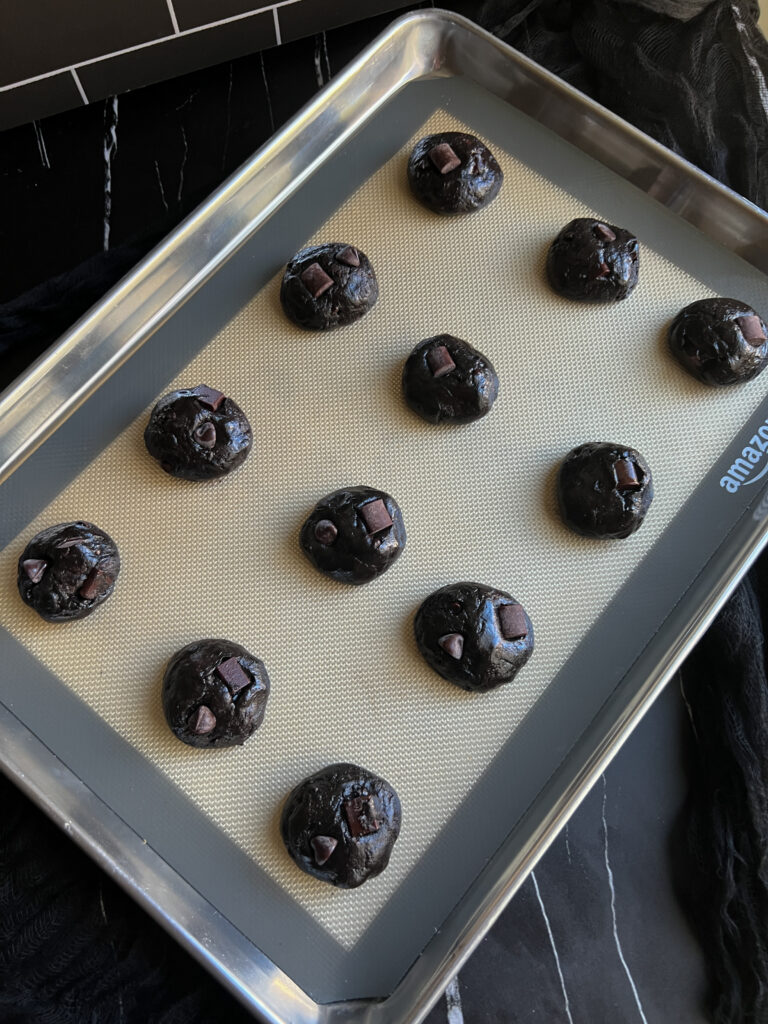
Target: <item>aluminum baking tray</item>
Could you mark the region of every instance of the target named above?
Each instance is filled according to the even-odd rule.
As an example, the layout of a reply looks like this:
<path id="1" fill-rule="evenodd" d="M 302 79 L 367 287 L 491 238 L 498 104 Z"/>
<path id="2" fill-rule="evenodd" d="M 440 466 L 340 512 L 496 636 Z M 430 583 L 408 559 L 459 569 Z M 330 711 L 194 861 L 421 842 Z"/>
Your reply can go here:
<path id="1" fill-rule="evenodd" d="M 663 326 L 685 300 L 720 292 L 768 309 L 766 215 L 459 16 L 428 11 L 399 20 L 83 319 L 0 400 L 0 460 L 3 476 L 0 760 L 5 771 L 258 1015 L 273 1022 L 419 1021 L 477 943 L 721 605 L 766 540 L 765 454 L 768 449 L 768 379 L 720 395 L 689 381 L 664 351 Z M 344 695 L 358 717 L 332 712 L 318 739 L 300 705 L 325 713 L 316 690 L 302 690 L 281 662 L 284 632 L 260 637 L 279 667 L 263 736 L 213 762 L 233 780 L 227 798 L 189 782 L 200 766 L 158 729 L 142 734 L 148 701 L 139 685 L 139 712 L 115 709 L 114 685 L 130 656 L 139 668 L 158 631 L 182 638 L 202 621 L 196 586 L 174 596 L 187 602 L 177 625 L 153 600 L 136 551 L 160 560 L 170 505 L 185 543 L 196 525 L 197 489 L 172 490 L 138 454 L 142 416 L 170 382 L 219 368 L 256 400 L 276 392 L 279 402 L 252 420 L 263 445 L 231 480 L 272 510 L 252 523 L 258 549 L 262 522 L 280 518 L 287 540 L 324 480 L 328 491 L 353 472 L 403 499 L 410 545 L 397 569 L 352 596 L 314 578 L 288 542 L 278 553 L 298 582 L 284 598 L 295 616 L 322 605 L 360 633 L 363 683 Z M 394 781 L 403 796 L 405 826 L 388 872 L 354 893 L 325 892 L 284 868 L 274 844 L 250 846 L 239 822 L 248 814 L 273 826 L 281 791 L 266 782 L 281 726 L 289 745 L 276 777 L 294 781 L 330 760 L 357 758 Z M 409 639 L 410 617 L 425 594 L 445 581 L 474 575 L 514 590 L 535 618 L 538 648 L 517 685 L 476 701 L 423 675 Z M 126 568 L 114 598 L 80 628 L 42 627 L 17 606 L 9 567 L 40 516 L 111 508 Z M 629 542 L 598 547 L 565 534 L 552 510 L 552 466 L 588 429 L 636 443 L 654 465 L 658 494 L 647 523 Z M 336 228 L 376 259 L 383 299 L 361 325 L 319 340 L 287 335 L 275 299 L 275 274 L 307 239 Z M 466 334 L 493 357 L 502 378 L 501 398 L 486 421 L 452 434 L 408 419 L 398 403 L 397 370 L 413 343 L 443 328 Z M 546 243 L 562 222 L 588 210 L 636 229 L 643 246 L 642 288 L 620 308 L 578 314 L 546 291 L 541 272 Z M 458 222 L 430 218 L 410 200 L 402 183 L 404 152 L 420 130 L 465 125 L 504 157 L 505 189 L 489 210 Z M 395 609 L 389 632 L 398 670 L 388 679 L 400 716 L 364 683 L 385 653 L 368 624 L 385 608 Z M 328 388 L 353 365 L 351 400 L 322 418 L 314 381 Z M 266 810 L 252 810 L 238 786 L 245 765 L 271 794 Z M 214 548 L 194 563 L 211 588 L 219 554 Z M 437 507 L 446 536 L 430 547 L 428 524 Z M 230 481 L 209 494 L 223 517 Z M 128 623 L 151 619 L 122 651 Z M 452 506 L 444 469 L 466 499 Z M 468 735 L 466 765 L 454 755 Z M 300 367 L 299 387 L 281 387 Z M 362 450 L 342 450 L 351 432 Z M 388 711 L 386 741 L 374 742 Z"/>

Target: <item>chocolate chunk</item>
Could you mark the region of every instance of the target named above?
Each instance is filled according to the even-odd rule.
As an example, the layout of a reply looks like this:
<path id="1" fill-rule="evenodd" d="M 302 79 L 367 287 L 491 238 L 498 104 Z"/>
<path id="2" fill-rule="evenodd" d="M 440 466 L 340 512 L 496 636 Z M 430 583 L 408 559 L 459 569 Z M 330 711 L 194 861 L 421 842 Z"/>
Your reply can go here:
<path id="1" fill-rule="evenodd" d="M 596 223 L 593 228 L 593 232 L 595 236 L 604 240 L 605 241 L 616 241 L 616 234 L 606 225 L 602 223 Z"/>
<path id="2" fill-rule="evenodd" d="M 82 538 L 78 537 L 68 537 L 56 544 L 56 548 L 59 550 L 65 550 L 78 545 L 82 542 Z"/>
<path id="3" fill-rule="evenodd" d="M 323 866 L 329 859 L 338 845 L 338 840 L 327 836 L 319 835 L 311 838 L 310 841 L 314 854 L 315 863 L 319 867 Z"/>
<path id="4" fill-rule="evenodd" d="M 315 524 L 314 535 L 319 542 L 325 545 L 330 545 L 335 541 L 338 534 L 337 526 L 330 520 L 326 519 L 322 519 Z"/>
<path id="5" fill-rule="evenodd" d="M 366 527 L 369 534 L 375 534 L 387 529 L 393 525 L 393 521 L 382 499 L 377 499 L 362 506 L 359 510 Z"/>
<path id="6" fill-rule="evenodd" d="M 594 277 L 599 278 L 607 277 L 610 273 L 610 267 L 605 262 L 601 262 L 599 269 L 599 272 Z"/>
<path id="7" fill-rule="evenodd" d="M 439 637 L 437 641 L 438 645 L 448 654 L 456 660 L 460 660 L 462 656 L 464 643 L 464 638 L 462 634 L 458 633 L 451 633 Z"/>
<path id="8" fill-rule="evenodd" d="M 748 342 L 756 347 L 760 347 L 765 342 L 766 338 L 760 318 L 756 315 L 746 315 L 738 318 L 738 323 L 745 338 Z"/>
<path id="9" fill-rule="evenodd" d="M 251 683 L 251 679 L 247 672 L 243 669 L 237 657 L 233 656 L 222 662 L 216 668 L 216 672 L 219 676 L 227 685 L 232 693 L 235 694 Z"/>
<path id="10" fill-rule="evenodd" d="M 429 150 L 428 155 L 432 163 L 440 174 L 445 174 L 460 166 L 461 160 L 449 144 L 444 142 L 434 146 Z"/>
<path id="11" fill-rule="evenodd" d="M 371 797 L 365 795 L 351 798 L 344 802 L 344 809 L 350 832 L 354 838 L 375 833 L 379 828 L 379 823 L 377 819 L 374 805 Z"/>
<path id="12" fill-rule="evenodd" d="M 201 705 L 194 714 L 190 717 L 189 724 L 190 731 L 196 735 L 206 735 L 213 731 L 216 725 L 216 717 L 207 706 Z"/>
<path id="13" fill-rule="evenodd" d="M 27 559 L 21 562 L 22 568 L 31 582 L 34 584 L 40 582 L 47 567 L 47 563 L 41 559 Z"/>
<path id="14" fill-rule="evenodd" d="M 336 255 L 336 260 L 352 268 L 358 268 L 360 265 L 360 260 L 358 251 L 353 246 L 348 246 Z"/>
<path id="15" fill-rule="evenodd" d="M 515 640 L 525 638 L 528 633 L 527 620 L 522 606 L 518 604 L 505 604 L 499 606 L 497 611 L 502 636 L 507 640 Z"/>
<path id="16" fill-rule="evenodd" d="M 619 459 L 614 464 L 614 470 L 617 482 L 617 486 L 620 491 L 633 490 L 639 490 L 642 484 L 637 475 L 636 465 L 630 460 L 626 459 Z"/>
<path id="17" fill-rule="evenodd" d="M 426 356 L 426 360 L 433 377 L 439 378 L 456 369 L 456 365 L 445 345 L 440 345 L 429 350 Z"/>
<path id="18" fill-rule="evenodd" d="M 91 600 L 101 597 L 107 593 L 112 586 L 114 581 L 111 576 L 103 572 L 99 568 L 94 568 L 79 589 L 79 596 L 86 600 Z"/>
<path id="19" fill-rule="evenodd" d="M 302 282 L 312 297 L 316 299 L 330 289 L 334 283 L 333 279 L 325 272 L 318 262 L 311 264 L 301 272 L 300 277 Z"/>
<path id="20" fill-rule="evenodd" d="M 209 421 L 196 427 L 193 432 L 193 437 L 198 444 L 208 449 L 212 449 L 216 443 L 216 429 L 213 423 Z"/>
<path id="21" fill-rule="evenodd" d="M 206 385 L 202 384 L 190 390 L 197 397 L 201 404 L 213 411 L 215 411 L 224 400 L 226 396 L 221 392 Z"/>

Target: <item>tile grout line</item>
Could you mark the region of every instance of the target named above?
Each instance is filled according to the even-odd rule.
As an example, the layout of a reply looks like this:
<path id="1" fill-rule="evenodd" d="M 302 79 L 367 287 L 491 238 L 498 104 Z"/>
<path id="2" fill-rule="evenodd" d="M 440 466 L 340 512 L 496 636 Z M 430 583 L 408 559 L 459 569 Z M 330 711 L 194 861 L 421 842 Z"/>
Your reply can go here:
<path id="1" fill-rule="evenodd" d="M 179 31 L 173 34 L 164 36 L 89 59 L 76 64 L 63 67 L 5 85 L 0 86 L 0 93 L 8 91 L 61 74 L 84 68 L 113 58 L 144 49 L 172 40 L 247 19 L 259 14 L 266 13 L 271 10 L 275 12 L 282 7 L 290 6 L 303 0 L 280 0 L 280 2 L 233 16 Z"/>
<path id="2" fill-rule="evenodd" d="M 180 31 L 176 15 L 173 4 L 173 0 L 166 0 L 168 11 L 175 34 L 179 34 Z"/>
<path id="3" fill-rule="evenodd" d="M 88 105 L 89 101 L 76 70 L 74 67 L 69 69 L 72 77 L 73 78 L 84 105 Z"/>

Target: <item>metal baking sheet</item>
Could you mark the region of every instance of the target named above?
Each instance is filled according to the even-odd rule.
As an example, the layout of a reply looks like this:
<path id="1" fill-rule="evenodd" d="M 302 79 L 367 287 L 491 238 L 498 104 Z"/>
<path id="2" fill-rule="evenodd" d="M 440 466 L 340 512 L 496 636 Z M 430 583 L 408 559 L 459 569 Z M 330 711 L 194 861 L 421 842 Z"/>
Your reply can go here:
<path id="1" fill-rule="evenodd" d="M 685 300 L 727 293 L 768 309 L 766 278 L 743 258 L 765 229 L 764 216 L 452 15 L 407 18 L 373 50 L 410 40 L 404 52 L 430 54 L 425 69 L 449 60 L 483 84 L 455 74 L 428 78 L 372 100 L 353 136 L 340 123 L 345 107 L 333 90 L 294 129 L 336 121 L 337 138 L 318 165 L 283 164 L 284 195 L 254 208 L 268 151 L 243 172 L 142 269 L 125 294 L 113 297 L 0 407 L 0 440 L 8 444 L 21 396 L 97 336 L 120 303 L 133 330 L 121 335 L 129 359 L 4 485 L 4 567 L 42 509 L 81 516 L 84 494 L 104 518 L 105 488 L 126 508 L 125 475 L 150 491 L 135 506 L 173 512 L 194 533 L 196 499 L 175 497 L 133 456 L 146 408 L 174 380 L 222 367 L 262 406 L 275 389 L 263 377 L 289 378 L 300 345 L 305 395 L 277 391 L 283 410 L 264 411 L 265 449 L 285 456 L 250 462 L 252 494 L 266 473 L 265 506 L 283 496 L 285 537 L 317 495 L 342 483 L 336 473 L 369 470 L 414 513 L 407 572 L 389 574 L 356 600 L 319 586 L 302 564 L 285 563 L 298 582 L 300 615 L 309 597 L 341 618 L 366 602 L 362 622 L 370 622 L 380 601 L 392 609 L 397 671 L 407 680 L 381 679 L 405 712 L 377 737 L 375 714 L 387 718 L 386 700 L 376 702 L 357 735 L 342 707 L 335 721 L 345 749 L 334 743 L 334 718 L 301 724 L 301 696 L 278 658 L 284 635 L 270 636 L 297 745 L 282 759 L 266 745 L 262 797 L 261 820 L 235 785 L 235 807 L 186 784 L 187 756 L 134 728 L 138 717 L 101 700 L 105 671 L 86 665 L 86 651 L 114 651 L 118 684 L 143 634 L 152 648 L 151 624 L 120 648 L 127 619 L 164 620 L 151 606 L 152 579 L 135 578 L 67 645 L 20 613 L 4 587 L 3 683 L 5 763 L 59 819 L 85 816 L 78 836 L 251 1005 L 271 1019 L 298 1021 L 355 1015 L 384 1020 L 417 1019 L 536 858 L 764 538 L 759 461 L 736 462 L 766 423 L 768 381 L 718 395 L 689 382 L 663 351 L 663 326 Z M 401 789 L 406 826 L 390 870 L 355 894 L 327 892 L 281 868 L 278 850 L 248 840 L 273 822 L 286 781 L 344 756 L 383 771 Z M 520 688 L 473 702 L 423 676 L 408 641 L 411 614 L 430 588 L 472 575 L 511 588 L 533 613 L 539 649 Z M 655 467 L 658 496 L 648 522 L 630 543 L 600 549 L 564 534 L 551 509 L 551 468 L 585 430 L 637 444 Z M 274 296 L 279 266 L 309 238 L 337 228 L 367 251 L 392 291 L 360 326 L 321 342 L 282 334 Z M 463 334 L 494 358 L 503 380 L 498 414 L 453 438 L 407 418 L 396 401 L 398 366 L 416 340 L 444 328 Z M 560 222 L 590 210 L 613 223 L 642 226 L 644 298 L 580 318 L 541 285 L 542 254 Z M 439 126 L 465 125 L 505 155 L 505 201 L 457 227 L 425 216 L 402 187 L 403 149 L 415 133 Z M 312 382 L 331 387 L 353 344 L 358 350 L 349 433 L 360 436 L 372 386 L 386 380 L 375 422 L 390 442 L 383 457 L 372 439 L 343 454 L 344 431 L 315 413 Z M 716 217 L 723 248 L 646 195 L 663 193 L 690 215 L 690 189 Z M 465 487 L 465 501 L 444 517 L 455 544 L 429 549 L 423 532 L 435 493 L 446 510 L 456 486 Z M 31 733 L 73 773 L 74 801 L 43 793 L 67 774 L 32 754 Z M 218 245 L 198 270 L 180 257 L 205 220 Z M 502 67 L 536 83 L 515 93 L 525 112 L 494 93 Z M 622 161 L 635 146 L 645 157 L 623 176 L 604 164 L 619 138 Z M 177 647 L 203 627 L 192 586 Z M 137 563 L 148 542 L 125 522 L 117 535 Z M 47 432 L 42 419 L 26 438 L 4 449 L 10 464 Z M 258 748 L 247 745 L 248 758 L 218 764 L 218 771 L 259 770 Z M 567 122 L 602 159 L 596 162 L 560 137 Z M 234 191 L 251 225 L 221 223 Z M 216 545 L 196 572 L 215 590 Z M 482 496 L 471 493 L 473 458 L 485 472 Z M 365 77 L 362 63 L 337 83 L 337 93 Z M 455 252 L 482 254 L 469 275 Z M 138 697 L 140 722 L 148 704 L 145 670 Z M 296 425 L 292 399 L 307 407 L 304 428 Z M 448 465 L 452 487 L 443 495 L 439 468 Z M 259 373 L 242 372 L 250 344 Z M 429 328 L 436 308 L 453 324 Z M 393 210 L 375 223 L 388 189 Z M 335 452 L 330 468 L 322 447 L 331 435 Z M 48 419 L 63 418 L 62 401 L 51 403 Z M 94 360 L 92 378 L 114 368 Z M 388 664 L 374 643 L 371 664 Z M 549 89 L 557 103 L 542 118 Z M 516 450 L 503 444 L 511 423 Z M 159 301 L 169 281 L 176 298 Z M 602 118 L 599 145 L 588 142 Z"/>

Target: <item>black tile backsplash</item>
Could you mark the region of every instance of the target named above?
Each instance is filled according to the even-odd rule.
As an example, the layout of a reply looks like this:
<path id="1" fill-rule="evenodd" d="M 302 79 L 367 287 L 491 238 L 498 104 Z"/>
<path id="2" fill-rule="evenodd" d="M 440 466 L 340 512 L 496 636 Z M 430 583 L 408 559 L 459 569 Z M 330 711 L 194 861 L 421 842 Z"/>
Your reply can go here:
<path id="1" fill-rule="evenodd" d="M 407 5 L 403 0 L 298 0 L 255 5 L 254 0 L 132 0 L 128 3 L 106 0 L 10 0 L 4 6 L 0 24 L 0 130 L 126 91 L 367 17 Z"/>

